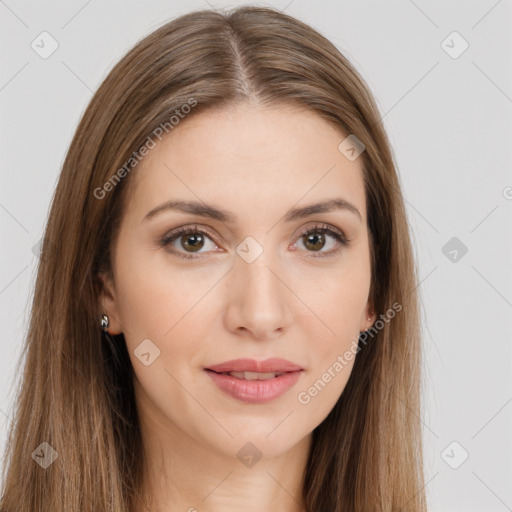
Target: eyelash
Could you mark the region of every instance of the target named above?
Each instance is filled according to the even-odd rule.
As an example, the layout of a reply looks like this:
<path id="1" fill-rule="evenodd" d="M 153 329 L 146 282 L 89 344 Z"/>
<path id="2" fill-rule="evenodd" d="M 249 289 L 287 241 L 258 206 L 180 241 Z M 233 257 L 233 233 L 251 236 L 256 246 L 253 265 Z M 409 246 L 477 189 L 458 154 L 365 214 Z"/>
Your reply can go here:
<path id="1" fill-rule="evenodd" d="M 326 253 L 319 253 L 315 254 L 314 251 L 306 251 L 313 253 L 311 257 L 324 257 L 337 255 L 342 248 L 349 245 L 349 242 L 342 232 L 325 224 L 321 224 L 305 230 L 299 235 L 299 238 L 315 233 L 319 233 L 328 234 L 334 238 L 341 246 Z M 160 241 L 160 246 L 165 247 L 177 239 L 185 235 L 196 234 L 206 235 L 215 242 L 214 237 L 208 230 L 195 226 L 187 226 L 178 228 L 165 235 Z M 200 257 L 195 255 L 189 254 L 174 250 L 171 250 L 171 252 L 185 259 L 194 259 Z"/>

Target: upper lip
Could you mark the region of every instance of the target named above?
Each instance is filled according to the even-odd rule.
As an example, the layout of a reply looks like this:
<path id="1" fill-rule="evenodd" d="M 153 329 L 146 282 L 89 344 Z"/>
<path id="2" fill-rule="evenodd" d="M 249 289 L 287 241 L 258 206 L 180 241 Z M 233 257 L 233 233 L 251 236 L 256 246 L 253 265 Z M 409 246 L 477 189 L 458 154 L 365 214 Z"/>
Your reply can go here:
<path id="1" fill-rule="evenodd" d="M 273 372 L 285 372 L 298 371 L 302 370 L 302 367 L 285 359 L 277 358 L 272 358 L 261 361 L 254 360 L 254 359 L 243 358 L 241 359 L 230 360 L 219 364 L 207 367 L 204 369 L 220 373 L 236 371 L 243 371 L 260 373 Z"/>

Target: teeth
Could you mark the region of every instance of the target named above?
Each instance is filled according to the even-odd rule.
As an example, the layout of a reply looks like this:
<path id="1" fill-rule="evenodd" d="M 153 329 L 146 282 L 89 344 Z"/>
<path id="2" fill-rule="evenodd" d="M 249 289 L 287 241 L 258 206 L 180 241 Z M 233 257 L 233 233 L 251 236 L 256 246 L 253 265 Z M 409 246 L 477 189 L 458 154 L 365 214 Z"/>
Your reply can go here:
<path id="1" fill-rule="evenodd" d="M 264 373 L 252 372 L 240 372 L 234 371 L 225 373 L 238 379 L 251 380 L 266 380 L 274 378 L 281 375 L 283 372 L 268 372 Z"/>

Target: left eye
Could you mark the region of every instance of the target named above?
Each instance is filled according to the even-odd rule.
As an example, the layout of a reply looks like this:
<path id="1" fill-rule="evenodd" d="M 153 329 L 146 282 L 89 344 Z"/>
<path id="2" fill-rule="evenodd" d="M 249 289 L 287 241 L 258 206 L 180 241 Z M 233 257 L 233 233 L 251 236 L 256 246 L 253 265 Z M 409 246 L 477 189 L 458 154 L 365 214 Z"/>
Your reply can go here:
<path id="1" fill-rule="evenodd" d="M 205 247 L 205 240 L 210 240 L 213 246 L 212 250 L 218 246 L 212 241 L 213 236 L 203 229 L 196 226 L 190 227 L 181 227 L 167 234 L 160 242 L 160 246 L 172 246 L 171 251 L 181 257 L 188 258 L 195 258 L 194 253 L 202 254 L 199 251 Z M 307 252 L 318 253 L 319 256 L 325 256 L 338 253 L 341 247 L 323 251 L 329 238 L 331 238 L 331 247 L 338 245 L 344 246 L 348 245 L 348 241 L 342 232 L 331 228 L 326 225 L 321 225 L 306 230 L 301 233 L 298 240 L 305 247 Z M 181 239 L 181 242 L 178 247 L 174 244 Z M 316 253 L 311 256 L 317 257 Z"/>
<path id="2" fill-rule="evenodd" d="M 331 228 L 325 225 L 314 227 L 303 232 L 299 238 L 305 247 L 313 250 L 307 252 L 319 253 L 319 256 L 325 256 L 333 254 L 337 254 L 341 247 L 336 248 L 326 251 L 322 251 L 326 244 L 326 235 L 332 239 L 331 246 L 336 247 L 337 244 L 344 246 L 348 245 L 348 241 L 342 232 Z M 314 254 L 315 258 L 318 255 Z"/>

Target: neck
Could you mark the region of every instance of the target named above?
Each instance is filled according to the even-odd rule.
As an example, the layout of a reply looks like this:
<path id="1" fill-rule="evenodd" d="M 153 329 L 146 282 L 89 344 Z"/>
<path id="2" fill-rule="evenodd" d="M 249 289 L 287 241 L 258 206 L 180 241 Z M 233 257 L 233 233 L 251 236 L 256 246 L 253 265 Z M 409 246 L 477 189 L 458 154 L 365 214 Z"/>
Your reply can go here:
<path id="1" fill-rule="evenodd" d="M 279 510 L 283 512 L 306 512 L 302 494 L 305 472 L 313 435 L 308 435 L 286 452 L 270 459 L 263 456 L 255 464 L 250 446 L 241 458 L 224 453 L 205 445 L 187 433 L 173 428 L 159 429 L 149 424 L 141 425 L 147 463 L 141 502 L 136 507 L 136 512 L 167 512 L 184 511 L 188 512 L 233 511 L 259 512 L 263 510 Z M 241 447 L 247 444 L 246 440 L 239 443 Z"/>

